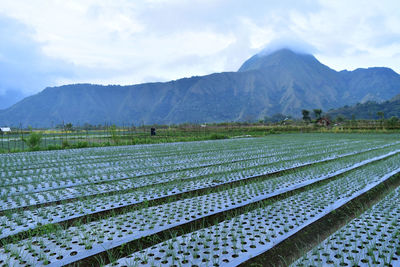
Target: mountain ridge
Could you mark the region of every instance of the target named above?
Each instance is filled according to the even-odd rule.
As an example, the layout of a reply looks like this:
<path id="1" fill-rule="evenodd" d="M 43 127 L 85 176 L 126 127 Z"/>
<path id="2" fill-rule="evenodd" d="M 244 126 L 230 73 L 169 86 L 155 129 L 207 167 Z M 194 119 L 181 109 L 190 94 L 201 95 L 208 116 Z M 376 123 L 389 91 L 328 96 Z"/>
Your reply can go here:
<path id="1" fill-rule="evenodd" d="M 330 110 L 325 114 L 332 118 L 336 118 L 341 117 L 347 119 L 379 119 L 381 118 L 378 112 L 383 112 L 384 118 L 388 119 L 392 117 L 396 117 L 400 118 L 400 93 L 398 95 L 389 100 L 379 103 L 374 101 L 370 101 L 363 103 L 358 103 L 352 106 L 345 106 L 334 110 Z"/>
<path id="2" fill-rule="evenodd" d="M 86 84 L 65 85 L 57 87 L 49 87 L 37 94 L 24 99 L 7 109 L 0 111 L 0 124 L 15 125 L 47 126 L 64 122 L 98 124 L 109 122 L 117 124 L 128 123 L 143 124 L 172 124 L 188 122 L 200 123 L 209 122 L 238 121 L 255 120 L 278 113 L 300 117 L 302 109 L 320 108 L 324 110 L 367 101 L 385 101 L 400 93 L 400 75 L 388 68 L 373 68 L 338 72 L 319 62 L 313 55 L 296 53 L 286 48 L 267 55 L 258 54 L 245 61 L 237 72 L 224 72 L 179 79 L 173 81 L 148 83 L 124 86 L 114 85 L 109 86 Z"/>

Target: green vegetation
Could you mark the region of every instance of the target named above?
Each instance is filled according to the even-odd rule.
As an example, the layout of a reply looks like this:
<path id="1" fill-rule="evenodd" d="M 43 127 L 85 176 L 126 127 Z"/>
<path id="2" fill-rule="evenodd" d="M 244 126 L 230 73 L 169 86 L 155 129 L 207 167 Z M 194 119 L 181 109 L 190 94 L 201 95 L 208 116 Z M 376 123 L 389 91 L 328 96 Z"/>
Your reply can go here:
<path id="1" fill-rule="evenodd" d="M 32 132 L 26 139 L 22 139 L 27 145 L 30 151 L 35 151 L 40 150 L 40 146 L 42 138 L 42 134 L 39 132 Z"/>
<path id="2" fill-rule="evenodd" d="M 90 147 L 99 147 L 119 145 L 134 145 L 164 143 L 210 140 L 250 137 L 260 137 L 273 134 L 290 133 L 328 133 L 391 133 L 400 131 L 400 120 L 396 117 L 380 120 L 349 120 L 340 116 L 328 126 L 316 124 L 316 117 L 311 118 L 309 110 L 305 121 L 297 120 L 281 114 L 272 117 L 268 117 L 256 123 L 224 123 L 204 125 L 190 124 L 174 125 L 170 126 L 164 125 L 157 125 L 137 127 L 100 126 L 84 125 L 84 127 L 70 126 L 67 131 L 65 127 L 52 130 L 40 129 L 40 132 L 28 130 L 13 129 L 12 133 L 0 136 L 1 143 L 0 148 L 1 153 L 28 151 L 66 149 Z M 157 136 L 151 136 L 149 132 L 152 127 L 156 128 Z M 316 115 L 325 116 L 322 112 Z"/>
<path id="3" fill-rule="evenodd" d="M 115 125 L 112 125 L 110 128 L 111 134 L 111 138 L 114 143 L 114 144 L 118 145 L 120 142 L 120 136 L 118 134 L 117 129 Z"/>
<path id="4" fill-rule="evenodd" d="M 386 196 L 392 206 L 382 205 L 389 211 L 398 210 L 388 222 L 376 222 L 378 233 L 385 241 L 377 248 L 391 264 L 389 256 L 399 250 L 397 245 L 400 213 L 395 200 L 386 189 L 400 185 L 399 167 L 400 153 L 399 134 L 354 134 L 312 133 L 270 135 L 263 138 L 250 138 L 143 146 L 122 146 L 109 148 L 77 149 L 62 152 L 32 153 L 21 153 L 11 156 L 1 155 L 0 167 L 6 170 L 0 180 L 0 263 L 7 266 L 26 265 L 36 266 L 49 264 L 53 265 L 96 266 L 100 264 L 111 266 L 136 266 L 131 262 L 152 265 L 155 261 L 167 267 L 178 263 L 202 266 L 236 266 L 257 255 L 265 256 L 274 264 L 283 260 L 286 266 L 301 255 L 290 255 L 297 249 L 307 251 L 345 223 L 342 219 L 353 219 Z M 346 232 L 339 235 L 342 253 L 353 253 L 346 245 L 360 239 Z M 360 226 L 369 228 L 376 221 L 361 217 Z M 214 138 L 224 138 L 222 133 L 215 134 Z M 336 260 L 336 253 L 326 260 Z M 364 232 L 367 238 L 374 233 Z M 295 237 L 298 233 L 306 239 Z M 374 264 L 380 264 L 375 257 Z M 123 129 L 115 129 L 116 134 Z M 366 257 L 368 252 L 360 252 Z M 343 237 L 348 236 L 345 244 Z"/>
<path id="5" fill-rule="evenodd" d="M 340 116 L 343 118 L 350 119 L 354 116 L 355 119 L 361 119 L 374 120 L 381 119 L 379 120 L 388 119 L 395 117 L 400 118 L 400 95 L 399 95 L 386 102 L 378 103 L 373 101 L 369 101 L 365 103 L 361 104 L 359 103 L 353 106 L 345 106 L 342 108 L 328 111 L 328 115 L 332 118 L 336 118 Z"/>
<path id="6" fill-rule="evenodd" d="M 320 119 L 322 115 L 322 110 L 320 109 L 314 109 L 313 111 L 316 118 L 316 120 Z"/>
<path id="7" fill-rule="evenodd" d="M 311 120 L 310 113 L 308 110 L 303 109 L 302 111 L 303 121 L 308 122 L 312 121 Z"/>

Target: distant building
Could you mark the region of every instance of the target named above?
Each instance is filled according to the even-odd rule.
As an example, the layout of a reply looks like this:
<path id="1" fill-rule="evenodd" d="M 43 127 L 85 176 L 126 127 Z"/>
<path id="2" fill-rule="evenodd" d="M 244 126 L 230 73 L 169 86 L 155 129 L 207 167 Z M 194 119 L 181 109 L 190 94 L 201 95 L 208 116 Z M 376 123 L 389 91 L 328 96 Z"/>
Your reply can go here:
<path id="1" fill-rule="evenodd" d="M 0 132 L 2 136 L 4 133 L 10 133 L 11 132 L 11 128 L 9 127 L 0 127 Z"/>
<path id="2" fill-rule="evenodd" d="M 321 118 L 317 120 L 317 124 L 323 126 L 328 126 L 332 123 L 331 122 L 328 118 L 322 117 L 324 118 Z"/>

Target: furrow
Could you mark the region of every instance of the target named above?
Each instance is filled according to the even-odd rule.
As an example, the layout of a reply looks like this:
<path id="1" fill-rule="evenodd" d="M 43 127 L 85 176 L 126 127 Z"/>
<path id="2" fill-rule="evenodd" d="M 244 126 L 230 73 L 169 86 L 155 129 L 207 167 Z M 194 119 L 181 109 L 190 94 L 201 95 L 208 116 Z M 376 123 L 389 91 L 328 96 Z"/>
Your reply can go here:
<path id="1" fill-rule="evenodd" d="M 227 213 L 237 210 L 242 211 L 250 206 L 256 206 L 269 199 L 282 197 L 285 192 L 262 194 L 262 189 L 257 190 L 256 186 L 249 185 L 233 189 L 175 202 L 139 210 L 76 227 L 71 227 L 66 230 L 51 234 L 47 237 L 36 237 L 32 239 L 35 247 L 41 240 L 50 246 L 56 255 L 49 256 L 50 266 L 57 266 L 65 264 L 78 263 L 88 257 L 92 258 L 109 250 L 121 249 L 130 243 L 138 240 L 142 237 L 154 236 L 158 233 L 169 231 L 177 227 L 187 227 L 198 221 L 215 216 L 225 218 Z M 380 159 L 359 169 L 352 170 L 349 174 L 336 176 L 336 179 L 322 180 L 326 183 L 333 183 L 337 181 L 344 181 L 348 183 L 347 190 L 353 186 L 354 193 L 350 197 L 342 196 L 346 199 L 350 198 L 355 194 L 364 190 L 368 190 L 368 186 L 364 186 L 366 181 L 369 185 L 379 184 L 389 176 L 373 176 L 363 183 L 355 183 L 354 179 L 374 171 L 378 174 L 385 170 L 393 169 L 392 173 L 400 171 L 394 167 L 399 158 L 396 152 Z M 295 196 L 302 190 L 309 188 L 311 184 L 287 191 Z M 65 235 L 75 233 L 79 231 L 79 235 L 63 242 Z M 341 202 L 335 199 L 331 199 L 336 208 Z M 62 259 L 57 259 L 57 254 L 64 255 Z M 314 181 L 315 186 L 323 181 Z M 330 190 L 338 187 L 329 186 Z M 99 238 L 98 240 L 90 241 L 94 238 Z M 65 251 L 70 249 L 71 253 Z M 23 244 L 27 243 L 26 239 Z"/>
<path id="2" fill-rule="evenodd" d="M 122 181 L 115 183 L 108 183 L 101 186 L 96 185 L 79 188 L 70 188 L 34 195 L 27 194 L 23 196 L 11 197 L 4 200 L 0 199 L 0 203 L 3 208 L 0 210 L 0 214 L 23 208 L 26 209 L 60 204 L 64 201 L 75 201 L 79 200 L 83 197 L 91 197 L 104 195 L 108 195 L 113 192 L 119 194 L 123 192 L 128 192 L 132 190 L 137 190 L 137 188 L 164 184 L 172 182 L 174 180 L 180 181 L 188 179 L 197 179 L 196 175 L 190 174 L 184 178 L 180 175 L 173 177 L 167 175 L 163 177 L 154 176 L 152 181 L 149 176 L 142 180 L 129 180 L 128 182 Z M 328 151 L 329 152 L 315 154 L 298 156 L 291 160 L 288 158 L 280 159 L 274 162 L 261 165 L 257 162 L 251 166 L 239 166 L 239 170 L 243 168 L 248 169 L 262 167 L 264 171 L 253 176 L 264 175 L 269 172 L 276 173 L 292 169 L 296 167 L 301 167 L 315 164 L 340 157 L 351 155 L 359 153 L 359 151 L 342 154 L 338 154 Z M 397 145 L 397 143 L 384 145 L 380 147 L 367 149 L 360 153 Z M 206 175 L 217 172 L 211 168 Z M 227 166 L 226 172 L 233 168 L 231 166 Z M 303 162 L 296 161 L 296 158 L 303 159 Z M 325 153 L 328 157 L 324 158 Z M 278 164 L 276 167 L 274 164 Z M 203 177 L 204 175 L 199 176 Z"/>

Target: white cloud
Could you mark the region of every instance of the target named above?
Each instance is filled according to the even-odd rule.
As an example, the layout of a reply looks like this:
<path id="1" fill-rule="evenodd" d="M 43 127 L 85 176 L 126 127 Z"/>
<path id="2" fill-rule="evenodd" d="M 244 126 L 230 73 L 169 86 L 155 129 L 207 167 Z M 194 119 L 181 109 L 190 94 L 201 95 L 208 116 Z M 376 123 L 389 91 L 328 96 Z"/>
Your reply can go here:
<path id="1" fill-rule="evenodd" d="M 193 1 L 175 0 L 145 0 L 141 1 L 119 0 L 71 0 L 67 1 L 23 0 L 3 0 L 0 6 L 0 15 L 6 15 L 19 21 L 32 30 L 28 33 L 39 46 L 43 55 L 74 68 L 72 72 L 55 77 L 56 84 L 67 82 L 91 82 L 125 84 L 161 80 L 168 80 L 220 71 L 234 71 L 249 57 L 266 46 L 271 48 L 286 42 L 301 50 L 313 51 L 323 63 L 338 70 L 379 65 L 392 67 L 399 73 L 400 30 L 399 1 L 357 1 L 331 0 L 288 1 L 256 0 L 251 2 L 243 0 L 197 0 Z"/>

